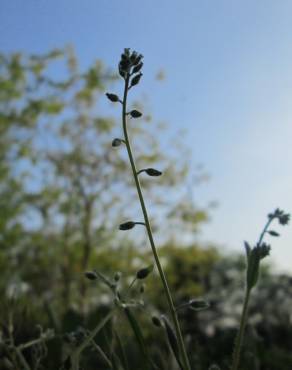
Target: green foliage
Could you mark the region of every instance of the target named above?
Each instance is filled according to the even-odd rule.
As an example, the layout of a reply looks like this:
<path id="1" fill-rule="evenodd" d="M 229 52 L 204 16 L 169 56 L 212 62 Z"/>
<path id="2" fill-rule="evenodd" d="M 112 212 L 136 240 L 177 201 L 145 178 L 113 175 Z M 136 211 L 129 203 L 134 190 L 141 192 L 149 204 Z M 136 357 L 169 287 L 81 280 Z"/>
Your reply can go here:
<path id="1" fill-rule="evenodd" d="M 66 309 L 76 304 L 83 310 L 89 295 L 81 274 L 95 262 L 99 248 L 116 244 L 116 227 L 120 222 L 127 204 L 132 197 L 131 185 L 125 177 L 126 163 L 123 155 L 113 151 L 110 145 L 111 138 L 117 131 L 114 118 L 103 113 L 98 104 L 106 86 L 115 82 L 116 76 L 99 61 L 95 62 L 85 71 L 78 70 L 78 62 L 72 48 L 56 50 L 44 55 L 2 54 L 0 58 L 1 109 L 0 126 L 1 133 L 0 140 L 1 219 L 0 226 L 2 247 L 0 254 L 0 260 L 3 270 L 2 290 L 16 279 L 23 281 L 37 294 L 34 299 L 41 305 L 42 299 L 48 295 L 56 298 L 58 309 Z M 132 130 L 138 142 L 143 143 L 137 153 L 137 159 L 146 167 L 153 159 L 165 166 L 169 161 L 165 153 L 161 154 L 149 124 Z M 173 181 L 167 173 L 157 185 L 171 188 Z M 165 193 L 158 190 L 154 197 L 159 197 L 166 211 L 169 207 L 163 199 Z M 142 179 L 146 190 L 150 187 L 149 181 Z M 145 148 L 151 155 L 144 155 Z M 55 78 L 55 74 L 63 77 Z M 19 259 L 23 263 L 18 266 Z"/>
<path id="2" fill-rule="evenodd" d="M 121 235 L 117 228 L 126 219 L 141 220 L 139 208 L 133 200 L 135 191 L 124 152 L 126 141 L 120 138 L 122 133 L 116 122 L 116 116 L 108 114 L 103 102 L 105 89 L 114 86 L 117 76 L 100 61 L 93 62 L 84 72 L 80 70 L 73 49 L 56 50 L 43 55 L 0 54 L 0 267 L 1 271 L 0 292 L 0 368 L 57 369 L 82 366 L 86 369 L 178 369 L 174 357 L 181 362 L 176 335 L 171 324 L 161 318 L 168 312 L 156 271 L 152 273 L 153 258 L 140 234 L 146 223 L 137 221 L 140 226 Z M 180 185 L 188 178 L 193 178 L 187 163 L 188 151 L 172 141 L 161 151 L 157 129 L 152 127 L 149 113 L 140 114 L 146 109 L 137 101 L 129 106 L 127 115 L 134 144 L 135 158 L 139 166 L 137 175 L 146 197 L 153 203 L 154 232 L 158 227 L 162 235 L 158 254 L 175 296 L 174 303 L 187 339 L 187 347 L 193 367 L 206 370 L 214 362 L 227 369 L 230 362 L 230 350 L 238 321 L 245 261 L 241 258 L 223 258 L 213 246 L 201 246 L 194 243 L 193 236 L 208 219 L 208 209 L 198 208 L 187 191 Z M 248 264 L 255 266 L 250 285 L 256 292 L 250 305 L 250 322 L 254 324 L 254 331 L 248 329 L 248 340 L 242 358 L 243 368 L 290 369 L 292 365 L 290 353 L 291 333 L 288 326 L 291 304 L 291 277 L 274 277 L 268 269 L 262 269 L 259 288 L 254 286 L 258 279 L 259 263 L 269 250 L 268 245 L 260 244 L 246 249 Z M 128 64 L 123 62 L 118 71 L 125 77 L 130 65 L 136 75 L 129 80 L 131 90 L 140 82 L 142 66 L 141 57 L 136 53 Z M 267 217 L 285 225 L 289 222 L 289 215 L 278 209 Z M 202 296 L 211 304 L 208 310 L 191 310 L 191 302 L 204 306 Z M 122 102 L 118 96 L 111 94 L 109 104 Z M 267 229 L 269 236 L 278 237 L 278 231 Z M 93 273 L 94 279 L 85 279 L 85 271 Z M 152 316 L 160 320 L 160 326 L 153 326 Z M 54 328 L 54 338 L 45 328 Z M 167 133 L 160 131 L 167 143 Z M 165 333 L 172 343 L 166 342 Z"/>

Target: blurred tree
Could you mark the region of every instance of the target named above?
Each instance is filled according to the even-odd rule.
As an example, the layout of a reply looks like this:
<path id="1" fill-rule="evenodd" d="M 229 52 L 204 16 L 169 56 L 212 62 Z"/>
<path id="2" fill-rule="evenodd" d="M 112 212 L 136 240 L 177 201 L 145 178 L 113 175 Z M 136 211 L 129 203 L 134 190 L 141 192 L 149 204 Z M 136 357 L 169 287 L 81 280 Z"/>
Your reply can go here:
<path id="1" fill-rule="evenodd" d="M 53 325 L 62 332 L 73 330 L 85 320 L 80 313 L 87 313 L 85 321 L 96 324 L 106 309 L 110 298 L 101 286 L 84 281 L 83 273 L 85 269 L 97 268 L 111 277 L 117 270 L 124 273 L 123 285 L 127 286 L 137 270 L 153 262 L 149 250 L 136 248 L 145 245 L 141 229 L 117 235 L 117 225 L 126 219 L 140 220 L 140 214 L 136 201 L 136 196 L 123 148 L 113 149 L 110 144 L 112 139 L 121 135 L 120 120 L 114 113 L 111 117 L 102 93 L 114 84 L 116 77 L 98 60 L 81 73 L 72 48 L 63 50 L 55 50 L 45 55 L 0 54 L 0 268 L 1 320 L 0 345 L 6 333 L 8 316 L 12 315 L 16 325 L 16 342 L 21 343 L 34 338 L 36 324 L 45 323 L 47 313 Z M 158 240 L 163 246 L 160 250 L 170 284 L 175 293 L 177 305 L 189 299 L 203 296 L 211 302 L 211 309 L 198 313 L 186 309 L 180 313 L 193 363 L 199 368 L 206 368 L 214 361 L 227 368 L 241 303 L 244 259 L 222 258 L 212 247 L 203 249 L 187 238 L 182 240 L 183 235 L 194 236 L 202 222 L 206 222 L 208 211 L 197 208 L 191 196 L 192 189 L 185 190 L 181 185 L 186 179 L 198 178 L 198 174 L 189 174 L 188 153 L 185 147 L 169 141 L 166 132 L 153 127 L 149 116 L 144 115 L 144 119 L 131 124 L 131 135 L 135 136 L 134 146 L 140 168 L 156 166 L 165 174 L 153 183 L 153 179 L 140 177 L 148 200 L 151 204 L 151 214 L 155 216 L 154 225 L 163 236 Z M 255 324 L 255 330 L 250 329 L 248 348 L 244 355 L 245 367 L 251 369 L 291 369 L 292 361 L 289 349 L 291 345 L 291 277 L 272 277 L 267 269 L 262 276 L 262 282 L 250 307 L 250 322 Z M 155 276 L 149 276 L 145 290 L 145 311 L 137 315 L 142 323 L 147 342 L 156 356 L 162 349 L 167 369 L 172 367 L 162 333 L 153 328 L 150 315 L 165 313 L 165 303 Z M 62 356 L 60 338 L 51 344 L 47 368 L 55 369 Z M 125 346 L 131 356 L 140 359 L 128 328 L 123 327 L 121 332 L 126 334 Z M 162 150 L 157 140 L 160 134 L 165 144 Z M 143 110 L 140 102 L 134 101 L 132 106 Z M 204 172 L 200 172 L 199 179 L 205 178 Z M 46 311 L 41 308 L 46 299 Z M 95 360 L 90 368 L 97 368 Z M 134 290 L 139 294 L 139 283 Z M 121 328 L 125 322 L 118 320 Z"/>
<path id="2" fill-rule="evenodd" d="M 39 298 L 61 297 L 59 308 L 65 310 L 74 303 L 84 310 L 86 305 L 86 286 L 82 273 L 94 264 L 98 249 L 104 246 L 109 250 L 130 242 L 125 234 L 117 236 L 117 225 L 126 218 L 139 219 L 140 211 L 134 200 L 136 196 L 123 148 L 115 149 L 111 147 L 112 138 L 121 136 L 121 125 L 118 117 L 109 115 L 104 95 L 105 87 L 112 86 L 116 78 L 100 61 L 93 63 L 84 72 L 80 71 L 77 59 L 72 48 L 55 50 L 45 55 L 1 55 L 0 60 L 0 92 L 2 142 L 1 153 L 1 189 L 4 201 L 1 212 L 5 213 L 1 226 L 2 243 L 7 247 L 1 249 L 1 260 L 8 274 L 2 288 L 14 282 L 16 278 L 27 283 L 33 298 L 40 303 Z M 187 206 L 181 184 L 188 174 L 187 156 L 177 155 L 177 148 L 182 151 L 183 147 L 176 147 L 177 142 L 162 151 L 157 140 L 157 129 L 151 125 L 151 118 L 146 113 L 143 119 L 131 124 L 131 135 L 135 136 L 135 150 L 139 167 L 143 168 L 155 165 L 163 170 L 164 175 L 153 184 L 153 179 L 141 177 L 141 182 L 149 200 L 154 202 L 153 211 L 158 227 L 168 214 L 172 220 L 183 220 L 176 227 L 183 227 L 188 224 L 198 225 L 206 219 L 206 211 L 197 208 L 192 201 Z M 134 231 L 132 235 L 143 245 L 145 240 Z M 142 108 L 138 101 L 133 101 L 133 107 Z M 164 137 L 167 143 L 167 133 L 160 132 Z"/>

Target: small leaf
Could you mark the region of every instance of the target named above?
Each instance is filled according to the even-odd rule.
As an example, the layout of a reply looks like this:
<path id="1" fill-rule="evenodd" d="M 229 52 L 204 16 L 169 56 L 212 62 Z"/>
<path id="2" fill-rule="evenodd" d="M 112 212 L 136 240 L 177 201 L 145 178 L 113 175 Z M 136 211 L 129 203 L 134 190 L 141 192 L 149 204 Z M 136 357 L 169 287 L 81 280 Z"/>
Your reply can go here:
<path id="1" fill-rule="evenodd" d="M 260 247 L 256 247 L 251 250 L 248 260 L 247 273 L 246 277 L 247 279 L 247 288 L 251 290 L 257 283 L 259 275 L 260 252 Z"/>
<path id="2" fill-rule="evenodd" d="M 111 101 L 114 102 L 119 102 L 120 100 L 119 98 L 116 94 L 106 93 L 107 98 Z"/>
<path id="3" fill-rule="evenodd" d="M 129 230 L 134 228 L 136 224 L 136 223 L 132 221 L 127 221 L 129 222 L 126 222 L 122 224 L 120 224 L 119 229 L 120 230 Z"/>
<path id="4" fill-rule="evenodd" d="M 247 260 L 249 258 L 251 250 L 251 248 L 248 242 L 244 241 L 244 245 L 246 252 Z"/>
<path id="5" fill-rule="evenodd" d="M 145 268 L 140 269 L 136 274 L 136 278 L 141 280 L 146 278 L 153 270 L 154 266 L 152 265 L 149 266 Z"/>
<path id="6" fill-rule="evenodd" d="M 133 110 L 130 112 L 130 116 L 133 118 L 138 118 L 142 116 L 142 113 L 137 110 Z"/>

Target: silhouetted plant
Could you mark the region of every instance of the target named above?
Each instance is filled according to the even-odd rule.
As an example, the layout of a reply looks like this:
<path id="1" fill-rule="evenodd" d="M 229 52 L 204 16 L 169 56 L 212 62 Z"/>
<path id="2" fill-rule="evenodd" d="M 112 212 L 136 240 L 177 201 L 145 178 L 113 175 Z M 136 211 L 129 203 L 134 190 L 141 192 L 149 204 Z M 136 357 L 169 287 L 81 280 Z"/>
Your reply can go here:
<path id="1" fill-rule="evenodd" d="M 246 281 L 245 294 L 239 329 L 235 342 L 231 370 L 237 370 L 240 362 L 240 354 L 247 320 L 248 314 L 248 306 L 252 289 L 257 285 L 259 276 L 261 260 L 268 256 L 270 252 L 271 246 L 264 241 L 265 234 L 275 237 L 277 237 L 281 234 L 273 230 L 269 229 L 271 224 L 274 220 L 278 220 L 279 224 L 283 226 L 287 225 L 291 216 L 278 208 L 272 213 L 268 214 L 268 220 L 265 225 L 255 246 L 252 248 L 248 242 L 244 242 L 246 253 L 247 266 L 246 273 Z"/>
<path id="2" fill-rule="evenodd" d="M 122 54 L 119 64 L 119 74 L 124 80 L 124 89 L 122 100 L 116 94 L 106 94 L 111 101 L 122 103 L 122 122 L 124 137 L 123 139 L 115 139 L 112 146 L 119 146 L 122 142 L 125 144 L 129 159 L 144 219 L 144 222 L 155 262 L 164 290 L 167 300 L 170 313 L 174 326 L 174 333 L 169 322 L 165 318 L 168 336 L 172 333 L 171 338 L 171 343 L 176 343 L 175 350 L 173 344 L 171 347 L 179 365 L 183 369 L 190 370 L 190 365 L 177 315 L 177 311 L 173 302 L 172 296 L 159 258 L 152 231 L 139 179 L 139 175 L 144 172 L 150 176 L 159 176 L 163 173 L 153 168 L 141 169 L 137 171 L 135 162 L 128 134 L 127 121 L 129 117 L 135 119 L 141 117 L 142 113 L 137 110 L 127 111 L 127 101 L 129 90 L 140 82 L 142 75 L 141 70 L 143 66 L 143 56 L 135 51 L 131 52 L 127 47 Z M 138 223 L 131 221 L 120 225 L 120 230 L 126 230 L 131 229 Z"/>
<path id="3" fill-rule="evenodd" d="M 47 342 L 54 338 L 56 333 L 51 329 L 44 330 L 39 324 L 37 327 L 39 334 L 34 338 L 22 343 L 16 343 L 15 338 L 15 329 L 13 308 L 9 307 L 7 323 L 4 325 L 4 330 L 0 339 L 0 369 L 18 369 L 29 370 L 40 369 L 42 360 L 48 355 Z M 26 351 L 30 351 L 31 365 L 28 361 L 25 354 Z"/>
<path id="4" fill-rule="evenodd" d="M 136 282 L 146 279 L 153 270 L 153 265 L 139 269 L 130 284 L 124 290 L 121 284 L 122 278 L 121 273 L 115 272 L 113 279 L 109 278 L 96 270 L 83 273 L 87 279 L 94 282 L 97 281 L 102 283 L 109 289 L 112 294 L 113 307 L 109 311 L 93 330 L 89 331 L 79 327 L 76 331 L 65 334 L 64 338 L 71 347 L 70 353 L 64 363 L 64 367 L 70 369 L 75 370 L 79 369 L 80 358 L 83 351 L 88 347 L 93 348 L 100 356 L 110 369 L 116 369 L 115 362 L 120 361 L 126 362 L 126 356 L 120 360 L 116 353 L 112 349 L 110 359 L 104 352 L 94 341 L 95 337 L 114 316 L 119 311 L 123 311 L 136 338 L 139 348 L 148 368 L 156 368 L 149 356 L 143 339 L 142 331 L 131 310 L 132 308 L 143 307 L 144 303 L 140 296 L 136 300 L 128 296 L 130 292 Z M 142 283 L 139 290 L 140 295 L 144 292 Z M 119 345 L 122 350 L 123 345 L 119 340 Z"/>

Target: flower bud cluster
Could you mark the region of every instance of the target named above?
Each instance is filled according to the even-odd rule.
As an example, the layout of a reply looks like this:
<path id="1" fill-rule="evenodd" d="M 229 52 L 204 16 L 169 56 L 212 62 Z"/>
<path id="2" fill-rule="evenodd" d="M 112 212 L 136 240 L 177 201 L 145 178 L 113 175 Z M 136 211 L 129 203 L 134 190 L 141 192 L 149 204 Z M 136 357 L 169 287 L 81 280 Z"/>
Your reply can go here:
<path id="1" fill-rule="evenodd" d="M 287 225 L 290 219 L 290 214 L 286 213 L 278 208 L 272 213 L 268 214 L 268 218 L 271 219 L 278 219 L 279 224 L 284 226 Z"/>
<path id="2" fill-rule="evenodd" d="M 123 53 L 122 53 L 120 62 L 119 63 L 119 71 L 120 75 L 124 78 L 127 78 L 129 75 L 136 74 L 133 78 L 131 84 L 131 86 L 138 84 L 142 74 L 140 71 L 142 69 L 143 63 L 142 61 L 143 55 L 138 53 L 135 51 L 131 52 L 129 48 L 125 48 Z"/>

